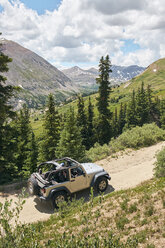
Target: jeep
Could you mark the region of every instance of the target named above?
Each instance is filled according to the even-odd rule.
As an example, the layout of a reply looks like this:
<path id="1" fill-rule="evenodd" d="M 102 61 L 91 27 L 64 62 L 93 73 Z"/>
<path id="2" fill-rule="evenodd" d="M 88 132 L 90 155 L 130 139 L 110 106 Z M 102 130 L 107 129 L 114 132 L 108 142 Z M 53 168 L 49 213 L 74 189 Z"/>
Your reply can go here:
<path id="1" fill-rule="evenodd" d="M 65 157 L 66 158 L 57 159 L 52 161 L 48 161 L 43 163 L 38 166 L 38 171 L 32 174 L 28 181 L 28 190 L 31 195 L 35 195 L 42 201 L 51 201 L 54 208 L 58 208 L 59 202 L 66 201 L 68 196 L 74 193 L 82 190 L 88 188 L 92 187 L 98 192 L 104 192 L 107 188 L 108 184 L 108 180 L 111 179 L 108 173 L 100 166 L 96 164 L 92 163 L 80 163 L 71 158 Z"/>

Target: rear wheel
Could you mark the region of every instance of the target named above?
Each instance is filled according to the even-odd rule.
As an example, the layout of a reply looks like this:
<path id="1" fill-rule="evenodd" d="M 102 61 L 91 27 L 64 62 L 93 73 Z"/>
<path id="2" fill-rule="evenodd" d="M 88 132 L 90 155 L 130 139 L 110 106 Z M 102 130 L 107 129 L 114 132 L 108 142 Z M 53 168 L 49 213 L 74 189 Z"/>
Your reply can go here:
<path id="1" fill-rule="evenodd" d="M 96 184 L 96 189 L 98 193 L 103 192 L 107 189 L 108 183 L 107 178 L 103 177 L 101 177 L 97 179 Z"/>
<path id="2" fill-rule="evenodd" d="M 31 177 L 28 181 L 28 190 L 31 195 L 38 195 L 39 194 L 39 190 L 40 190 L 37 182 L 34 177 Z"/>
<path id="3" fill-rule="evenodd" d="M 67 196 L 66 192 L 62 191 L 55 193 L 52 198 L 52 204 L 54 208 L 59 208 L 59 205 L 63 202 L 67 200 Z"/>

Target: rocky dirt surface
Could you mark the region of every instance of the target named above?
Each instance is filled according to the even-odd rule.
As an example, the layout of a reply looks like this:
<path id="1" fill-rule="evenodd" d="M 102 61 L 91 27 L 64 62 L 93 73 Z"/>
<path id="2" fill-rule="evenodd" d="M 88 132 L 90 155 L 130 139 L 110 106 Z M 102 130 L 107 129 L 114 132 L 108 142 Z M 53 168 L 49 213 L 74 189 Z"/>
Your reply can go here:
<path id="1" fill-rule="evenodd" d="M 144 181 L 153 178 L 153 171 L 155 160 L 156 162 L 155 154 L 162 149 L 163 146 L 165 146 L 165 141 L 157 144 L 150 147 L 139 149 L 141 150 L 133 151 L 129 150 L 125 152 L 116 154 L 114 157 L 109 157 L 96 163 L 100 165 L 110 174 L 112 179 L 109 183 L 110 184 L 106 192 L 107 193 L 111 192 L 111 191 L 115 190 L 125 189 L 134 187 Z M 20 221 L 23 223 L 28 223 L 48 219 L 53 212 L 54 212 L 50 204 L 46 203 L 42 204 L 34 197 L 27 197 L 26 202 L 20 215 Z M 13 202 L 18 199 L 18 192 L 11 192 L 10 193 L 0 192 L 0 202 L 4 202 L 6 198 L 8 199 L 13 199 Z M 78 193 L 77 198 L 83 197 L 88 201 L 90 191 L 89 189 Z"/>

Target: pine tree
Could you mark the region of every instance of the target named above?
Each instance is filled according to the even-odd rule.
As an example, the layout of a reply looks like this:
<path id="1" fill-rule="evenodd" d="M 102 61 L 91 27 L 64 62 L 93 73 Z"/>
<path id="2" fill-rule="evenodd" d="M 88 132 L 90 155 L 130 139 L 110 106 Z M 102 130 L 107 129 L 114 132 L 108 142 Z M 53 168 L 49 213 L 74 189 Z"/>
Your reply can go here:
<path id="1" fill-rule="evenodd" d="M 78 107 L 77 120 L 77 124 L 80 128 L 81 132 L 82 140 L 83 145 L 86 147 L 87 150 L 88 146 L 88 136 L 87 121 L 87 117 L 85 113 L 84 102 L 83 97 L 79 95 L 78 98 Z"/>
<path id="2" fill-rule="evenodd" d="M 1 148 L 0 154 L 1 152 L 0 161 L 0 180 L 1 184 L 11 181 L 12 179 L 17 177 L 17 171 L 18 171 L 15 159 L 15 153 L 17 152 L 17 148 L 16 135 L 15 136 L 16 132 L 15 127 L 12 126 L 11 121 L 9 126 L 6 124 L 5 128 L 3 130 L 3 143 L 1 143 Z M 2 136 L 1 137 L 2 139 Z"/>
<path id="3" fill-rule="evenodd" d="M 126 114 L 126 127 L 129 128 L 134 127 L 138 124 L 137 120 L 136 109 L 136 104 L 135 91 L 133 90 L 131 99 L 128 104 Z"/>
<path id="4" fill-rule="evenodd" d="M 71 107 L 67 114 L 66 119 L 66 121 L 64 125 L 64 128 L 61 133 L 58 149 L 57 153 L 59 157 L 63 157 L 65 156 L 70 157 L 77 160 L 82 161 L 85 155 L 85 148 L 82 144 L 82 139 L 80 129 L 77 125 L 77 121 L 75 117 L 74 111 Z"/>
<path id="5" fill-rule="evenodd" d="M 40 155 L 39 160 L 42 161 L 46 161 L 55 159 L 57 156 L 56 157 L 56 152 L 58 144 L 60 137 L 60 117 L 57 110 L 56 111 L 54 99 L 51 93 L 48 98 L 47 110 L 45 115 L 44 128 L 44 133 L 43 139 L 40 144 Z"/>
<path id="6" fill-rule="evenodd" d="M 12 148 L 13 150 L 13 141 L 14 143 L 12 136 L 13 131 L 9 123 L 14 116 L 14 111 L 13 113 L 12 107 L 9 103 L 10 98 L 13 96 L 14 88 L 10 85 L 6 85 L 6 78 L 1 74 L 0 75 L 0 180 L 2 176 L 2 181 L 5 177 L 8 178 L 10 173 L 12 176 L 15 170 L 14 166 L 12 162 L 13 158 L 13 153 L 11 149 Z M 0 73 L 8 72 L 8 63 L 12 61 L 12 59 L 5 55 L 4 56 L 2 44 L 0 44 Z"/>
<path id="7" fill-rule="evenodd" d="M 158 126 L 161 127 L 161 120 L 160 122 L 161 114 L 161 99 L 160 101 L 159 97 L 156 97 L 154 100 L 154 116 L 156 116 L 155 121 Z"/>
<path id="8" fill-rule="evenodd" d="M 144 84 L 142 81 L 141 87 L 138 91 L 136 101 L 136 112 L 138 125 L 141 126 L 145 123 L 147 123 L 149 120 L 149 106 L 147 97 L 146 92 L 144 88 Z"/>
<path id="9" fill-rule="evenodd" d="M 94 130 L 93 117 L 94 119 L 93 105 L 92 105 L 90 97 L 89 96 L 88 111 L 88 125 L 87 129 L 88 135 L 88 144 L 87 149 L 89 149 L 94 145 L 95 141 L 95 134 Z"/>
<path id="10" fill-rule="evenodd" d="M 161 128 L 164 129 L 165 129 L 165 100 L 163 100 L 165 99 L 161 100 L 160 105 L 160 120 Z"/>
<path id="11" fill-rule="evenodd" d="M 117 108 L 115 108 L 115 113 L 113 115 L 112 127 L 113 133 L 113 137 L 117 138 L 115 137 L 117 137 L 119 133 L 118 120 Z"/>
<path id="12" fill-rule="evenodd" d="M 16 121 L 17 135 L 16 133 L 17 143 L 16 162 L 20 175 L 23 175 L 23 168 L 26 168 L 26 161 L 28 157 L 29 151 L 30 133 L 31 135 L 32 130 L 30 124 L 30 115 L 29 110 L 25 104 L 20 111 L 20 112 Z"/>
<path id="13" fill-rule="evenodd" d="M 97 99 L 98 100 L 97 107 L 98 105 L 98 110 L 101 115 L 104 115 L 110 118 L 111 117 L 111 113 L 108 107 L 109 105 L 109 95 L 111 91 L 111 89 L 109 79 L 109 73 L 112 72 L 111 67 L 111 63 L 109 59 L 109 58 L 108 54 L 104 60 L 103 56 L 100 60 L 99 69 L 100 74 L 98 78 L 96 80 L 97 84 L 99 84 L 99 88 L 98 93 L 99 95 Z"/>
<path id="14" fill-rule="evenodd" d="M 157 106 L 157 101 L 155 101 L 153 100 L 151 87 L 149 84 L 147 87 L 147 93 L 146 93 L 148 101 L 149 122 L 155 122 L 159 127 L 160 125 L 160 111 L 159 106 L 160 108 L 159 103 Z"/>
<path id="15" fill-rule="evenodd" d="M 109 73 L 112 72 L 111 67 L 111 63 L 109 59 L 109 58 L 108 54 L 104 60 L 103 56 L 100 60 L 99 69 L 100 74 L 98 78 L 96 80 L 99 85 L 98 95 L 99 93 L 99 95 L 97 99 L 98 100 L 97 105 L 99 113 L 99 116 L 97 128 L 97 134 L 98 142 L 101 144 L 107 143 L 109 142 L 112 135 L 112 129 L 110 124 L 110 120 L 112 116 L 112 114 L 109 109 L 109 95 L 111 91 L 111 89 L 109 79 Z"/>
<path id="16" fill-rule="evenodd" d="M 118 133 L 121 134 L 124 127 L 126 123 L 126 119 L 125 121 L 126 115 L 126 105 L 123 106 L 122 102 L 120 105 L 119 117 L 118 120 Z"/>
<path id="17" fill-rule="evenodd" d="M 29 153 L 28 151 L 26 162 L 25 160 L 25 165 L 23 169 L 25 172 L 24 174 L 27 176 L 31 174 L 36 171 L 38 158 L 38 147 L 36 142 L 34 133 L 32 132 L 31 131 L 30 138 L 28 145 L 28 149 Z"/>

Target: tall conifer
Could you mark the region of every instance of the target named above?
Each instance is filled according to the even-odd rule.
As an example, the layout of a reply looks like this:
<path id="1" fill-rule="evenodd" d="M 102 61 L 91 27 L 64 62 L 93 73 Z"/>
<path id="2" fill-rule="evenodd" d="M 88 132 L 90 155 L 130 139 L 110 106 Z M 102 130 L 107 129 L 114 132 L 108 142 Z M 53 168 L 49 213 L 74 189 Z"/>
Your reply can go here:
<path id="1" fill-rule="evenodd" d="M 12 136 L 13 129 L 11 128 L 10 121 L 12 117 L 13 119 L 14 113 L 12 110 L 12 106 L 9 103 L 10 98 L 13 96 L 14 87 L 10 85 L 6 85 L 6 76 L 5 78 L 3 74 L 0 74 L 0 178 L 1 182 L 5 181 L 5 177 L 10 177 L 9 174 L 13 174 L 15 170 L 12 160 L 14 159 L 13 156 L 14 151 L 12 150 L 13 148 L 13 140 Z M 0 73 L 4 73 L 8 71 L 8 63 L 12 61 L 12 59 L 7 56 L 3 53 L 3 48 L 1 43 L 0 46 Z M 2 180 L 1 179 L 2 176 Z"/>
<path id="2" fill-rule="evenodd" d="M 119 125 L 118 120 L 117 108 L 115 108 L 115 113 L 113 115 L 112 127 L 113 133 L 113 137 L 117 138 L 115 137 L 117 137 L 119 133 L 119 130 L 118 123 Z"/>
<path id="3" fill-rule="evenodd" d="M 161 128 L 165 129 L 165 100 L 163 100 L 165 99 L 161 100 L 160 105 L 160 122 Z"/>
<path id="4" fill-rule="evenodd" d="M 27 176 L 36 171 L 38 158 L 38 147 L 36 142 L 34 133 L 32 132 L 31 131 L 30 138 L 28 145 L 28 147 L 29 153 L 28 151 L 27 157 L 24 168 L 23 167 L 24 172 L 25 176 L 26 174 Z"/>
<path id="5" fill-rule="evenodd" d="M 133 90 L 131 99 L 128 104 L 127 106 L 126 117 L 126 127 L 131 128 L 131 127 L 135 127 L 138 123 L 137 122 L 136 107 L 136 102 L 135 91 Z"/>
<path id="6" fill-rule="evenodd" d="M 88 145 L 87 149 L 91 148 L 94 145 L 95 141 L 95 137 L 94 126 L 93 122 L 94 116 L 93 106 L 91 102 L 91 98 L 89 96 L 88 109 L 88 129 L 87 127 L 88 135 Z"/>
<path id="7" fill-rule="evenodd" d="M 65 157 L 63 156 L 71 157 L 79 161 L 83 160 L 83 159 L 85 155 L 85 148 L 82 144 L 82 139 L 80 129 L 77 125 L 77 120 L 75 117 L 74 111 L 71 107 L 67 114 L 65 124 L 64 122 L 64 127 L 61 133 L 60 138 L 58 149 L 57 153 L 59 157 Z"/>
<path id="8" fill-rule="evenodd" d="M 78 108 L 77 119 L 77 123 L 80 128 L 80 130 L 82 138 L 82 142 L 85 147 L 88 148 L 88 134 L 87 121 L 87 117 L 85 113 L 84 102 L 83 97 L 79 95 L 78 98 Z"/>
<path id="9" fill-rule="evenodd" d="M 23 168 L 26 168 L 26 161 L 28 157 L 29 153 L 29 149 L 30 135 L 32 131 L 30 124 L 30 117 L 29 110 L 25 104 L 20 111 L 20 112 L 16 121 L 17 135 L 16 134 L 17 140 L 17 147 L 16 158 L 16 162 L 18 169 L 18 170 L 22 176 Z"/>
<path id="10" fill-rule="evenodd" d="M 98 142 L 101 144 L 107 143 L 109 142 L 112 135 L 112 129 L 110 124 L 110 120 L 112 116 L 112 114 L 109 109 L 109 95 L 111 91 L 110 83 L 109 78 L 109 73 L 112 72 L 111 67 L 111 63 L 109 59 L 109 58 L 108 54 L 105 59 L 103 57 L 100 59 L 99 70 L 100 73 L 98 79 L 97 77 L 96 81 L 99 85 L 98 95 L 99 93 L 99 95 L 97 99 L 98 100 L 97 105 L 99 113 L 98 123 L 97 128 L 97 134 Z"/>
<path id="11" fill-rule="evenodd" d="M 124 104 L 122 102 L 120 105 L 119 115 L 118 122 L 118 130 L 119 134 L 121 134 L 126 122 L 125 117 L 126 119 L 126 105 L 122 105 Z"/>
<path id="12" fill-rule="evenodd" d="M 40 153 L 39 160 L 42 161 L 46 161 L 55 159 L 57 156 L 56 157 L 56 152 L 58 144 L 60 137 L 60 117 L 58 112 L 55 107 L 55 103 L 52 94 L 50 94 L 48 98 L 47 111 L 46 109 L 44 124 L 44 132 L 43 139 L 40 144 Z"/>
<path id="13" fill-rule="evenodd" d="M 143 124 L 148 122 L 149 118 L 149 107 L 148 100 L 146 92 L 144 88 L 144 84 L 142 81 L 141 88 L 138 89 L 138 91 L 136 99 L 136 107 L 137 121 L 139 126 L 142 126 Z"/>

